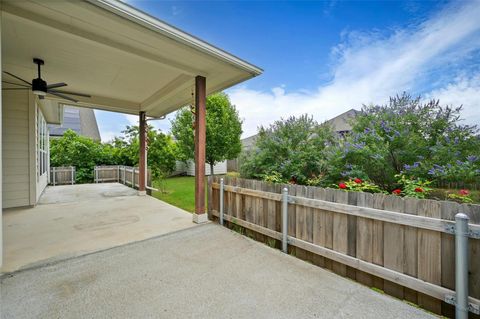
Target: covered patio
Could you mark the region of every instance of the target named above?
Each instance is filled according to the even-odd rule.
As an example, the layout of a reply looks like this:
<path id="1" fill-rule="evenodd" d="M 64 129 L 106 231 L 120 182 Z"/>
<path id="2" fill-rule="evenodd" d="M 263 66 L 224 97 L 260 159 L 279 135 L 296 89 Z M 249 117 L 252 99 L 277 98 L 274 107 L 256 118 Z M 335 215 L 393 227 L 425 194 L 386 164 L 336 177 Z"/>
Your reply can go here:
<path id="1" fill-rule="evenodd" d="M 35 208 L 17 208 L 4 211 L 4 264 L 0 269 L 0 273 L 6 273 L 33 268 L 71 258 L 96 252 L 190 228 L 196 225 L 191 220 L 191 214 L 173 206 L 149 196 L 138 196 L 136 190 L 117 183 L 89 184 L 48 187 Z"/>
<path id="2" fill-rule="evenodd" d="M 20 215 L 38 221 L 25 228 L 38 233 L 43 218 L 52 221 L 63 207 L 78 218 L 90 206 L 88 201 L 43 205 L 39 200 L 47 183 L 48 159 L 48 141 L 44 141 L 46 123 L 57 123 L 62 117 L 63 105 L 69 105 L 137 115 L 139 119 L 139 168 L 138 195 L 146 195 L 147 147 L 146 132 L 147 120 L 158 119 L 184 106 L 191 106 L 195 116 L 195 125 L 196 213 L 187 216 L 196 223 L 206 222 L 205 205 L 205 101 L 208 94 L 222 90 L 261 74 L 261 69 L 204 41 L 150 16 L 118 0 L 50 1 L 28 0 L 22 1 L 4 0 L 1 6 L 1 47 L 2 85 L 1 120 L 4 127 L 0 141 L 3 150 L 0 201 L 4 208 L 32 206 L 39 205 L 34 210 L 20 209 L 16 212 L 3 212 L 4 228 L 0 227 L 0 239 L 7 236 L 6 242 L 0 244 L 0 265 L 5 264 L 8 269 L 16 269 L 48 256 L 50 254 L 20 260 L 19 254 L 38 254 L 28 250 L 28 245 L 22 246 L 22 240 L 9 240 L 13 234 L 2 236 L 1 231 L 15 232 L 21 238 L 22 228 L 13 226 Z M 70 224 L 58 233 L 65 236 L 62 252 L 74 254 L 79 250 L 90 248 L 75 245 Z M 116 200 L 101 201 L 106 215 L 118 209 Z M 145 207 L 158 208 L 150 199 L 134 199 L 131 195 L 117 200 L 141 201 Z M 82 223 L 84 228 L 95 227 L 93 222 Z M 108 187 L 97 191 L 105 194 Z M 161 223 L 153 224 L 162 229 Z"/>

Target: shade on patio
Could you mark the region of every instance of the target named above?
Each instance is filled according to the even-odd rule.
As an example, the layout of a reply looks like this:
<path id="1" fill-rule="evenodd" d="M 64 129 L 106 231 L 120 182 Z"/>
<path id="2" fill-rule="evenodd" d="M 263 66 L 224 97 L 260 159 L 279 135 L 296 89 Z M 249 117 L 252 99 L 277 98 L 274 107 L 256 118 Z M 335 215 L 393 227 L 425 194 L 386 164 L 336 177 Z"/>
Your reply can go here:
<path id="1" fill-rule="evenodd" d="M 79 1 L 43 0 L 1 0 L 1 54 L 2 70 L 29 81 L 37 77 L 37 66 L 32 62 L 33 58 L 39 58 L 45 61 L 42 70 L 42 78 L 49 83 L 66 82 L 68 86 L 60 89 L 89 95 L 90 97 L 72 96 L 79 101 L 75 103 L 49 94 L 43 100 L 32 94 L 21 96 L 15 90 L 3 91 L 0 107 L 3 111 L 0 117 L 4 126 L 0 142 L 4 153 L 1 157 L 5 171 L 11 173 L 5 182 L 0 172 L 0 185 L 8 185 L 7 195 L 22 205 L 35 205 L 47 182 L 45 158 L 47 142 L 40 142 L 46 134 L 37 130 L 47 123 L 57 123 L 61 122 L 63 104 L 139 115 L 140 131 L 139 192 L 145 193 L 146 151 L 146 121 L 148 117 L 158 118 L 195 101 L 196 113 L 195 151 L 196 165 L 196 208 L 195 221 L 205 220 L 204 206 L 205 132 L 205 100 L 207 94 L 222 90 L 260 74 L 262 70 L 224 51 L 152 17 L 118 0 L 91 0 Z M 2 73 L 2 81 L 18 82 L 17 78 Z M 3 82 L 1 88 L 16 88 L 15 84 Z M 4 192 L 0 192 L 0 203 L 4 201 Z M 22 132 L 16 129 L 22 125 Z M 9 184 L 13 180 L 19 184 Z M 2 254 L 0 249 L 0 266 Z"/>

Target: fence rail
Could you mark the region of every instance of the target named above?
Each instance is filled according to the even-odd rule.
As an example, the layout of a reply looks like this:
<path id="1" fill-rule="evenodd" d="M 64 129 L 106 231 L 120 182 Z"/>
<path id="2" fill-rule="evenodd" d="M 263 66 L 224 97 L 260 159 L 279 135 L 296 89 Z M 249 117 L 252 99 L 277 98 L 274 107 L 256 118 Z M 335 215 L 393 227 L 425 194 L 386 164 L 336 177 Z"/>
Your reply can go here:
<path id="1" fill-rule="evenodd" d="M 139 176 L 139 171 L 138 167 L 122 166 L 94 166 L 94 183 L 118 182 L 129 186 L 133 188 L 138 188 Z M 150 190 L 156 190 L 152 185 L 151 170 L 147 169 L 147 175 L 146 188 Z"/>
<path id="2" fill-rule="evenodd" d="M 453 235 L 454 217 L 458 212 L 465 212 L 470 218 L 470 261 L 469 266 L 470 310 L 477 313 L 480 309 L 480 220 L 480 206 L 428 200 L 422 200 L 377 194 L 369 194 L 291 185 L 277 185 L 256 181 L 231 178 L 226 178 L 221 196 L 219 177 L 211 177 L 209 181 L 209 211 L 211 216 L 227 221 L 227 226 L 237 225 L 243 227 L 257 239 L 266 241 L 265 236 L 275 239 L 279 247 L 282 240 L 282 229 L 286 230 L 289 251 L 298 257 L 330 269 L 338 274 L 349 277 L 369 286 L 377 287 L 392 295 L 415 303 L 436 313 L 453 316 L 453 308 L 447 304 L 455 294 L 455 240 Z M 282 228 L 282 187 L 289 188 L 286 198 L 287 220 Z"/>
<path id="3" fill-rule="evenodd" d="M 50 184 L 54 186 L 59 185 L 74 184 L 75 182 L 75 174 L 76 172 L 75 167 L 71 166 L 67 166 L 69 167 L 51 167 L 50 170 Z"/>

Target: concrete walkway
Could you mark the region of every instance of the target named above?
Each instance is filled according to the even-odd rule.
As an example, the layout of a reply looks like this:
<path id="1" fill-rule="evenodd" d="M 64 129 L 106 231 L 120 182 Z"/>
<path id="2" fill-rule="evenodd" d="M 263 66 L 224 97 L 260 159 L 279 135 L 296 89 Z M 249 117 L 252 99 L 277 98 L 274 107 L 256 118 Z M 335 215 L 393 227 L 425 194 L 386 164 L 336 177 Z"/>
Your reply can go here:
<path id="1" fill-rule="evenodd" d="M 4 210 L 3 215 L 4 253 L 4 264 L 0 270 L 0 273 L 10 272 L 24 268 L 35 267 L 50 262 L 97 251 L 157 236 L 182 229 L 196 227 L 192 220 L 192 215 L 178 208 L 149 196 L 138 196 L 137 191 L 118 183 L 107 184 L 89 184 L 48 187 L 40 200 L 40 204 L 33 208 L 27 208 Z"/>
<path id="2" fill-rule="evenodd" d="M 201 318 L 434 318 L 432 315 L 386 295 L 380 294 L 368 288 L 256 242 L 215 224 L 206 224 L 155 238 L 72 259 L 48 266 L 16 273 L 1 280 L 1 318 Z"/>

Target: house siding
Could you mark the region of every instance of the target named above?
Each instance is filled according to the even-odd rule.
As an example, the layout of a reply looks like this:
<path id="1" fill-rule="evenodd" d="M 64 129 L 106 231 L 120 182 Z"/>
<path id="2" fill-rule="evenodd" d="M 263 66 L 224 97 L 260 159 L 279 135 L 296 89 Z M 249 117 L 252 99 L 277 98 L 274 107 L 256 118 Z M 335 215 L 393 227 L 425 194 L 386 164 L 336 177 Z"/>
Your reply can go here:
<path id="1" fill-rule="evenodd" d="M 26 206 L 30 205 L 30 168 L 29 145 L 29 91 L 4 91 L 2 97 L 2 132 L 3 136 L 2 147 L 2 151 L 3 163 L 2 167 L 3 177 L 2 184 L 3 208 L 22 206 Z"/>
<path id="2" fill-rule="evenodd" d="M 214 167 L 214 174 L 226 174 L 227 172 L 227 161 L 222 161 L 224 162 L 217 163 Z M 187 175 L 191 176 L 195 176 L 195 165 L 194 161 L 191 160 L 187 162 L 186 173 Z M 210 170 L 210 165 L 206 163 L 205 168 L 205 175 L 207 176 L 211 175 Z"/>

